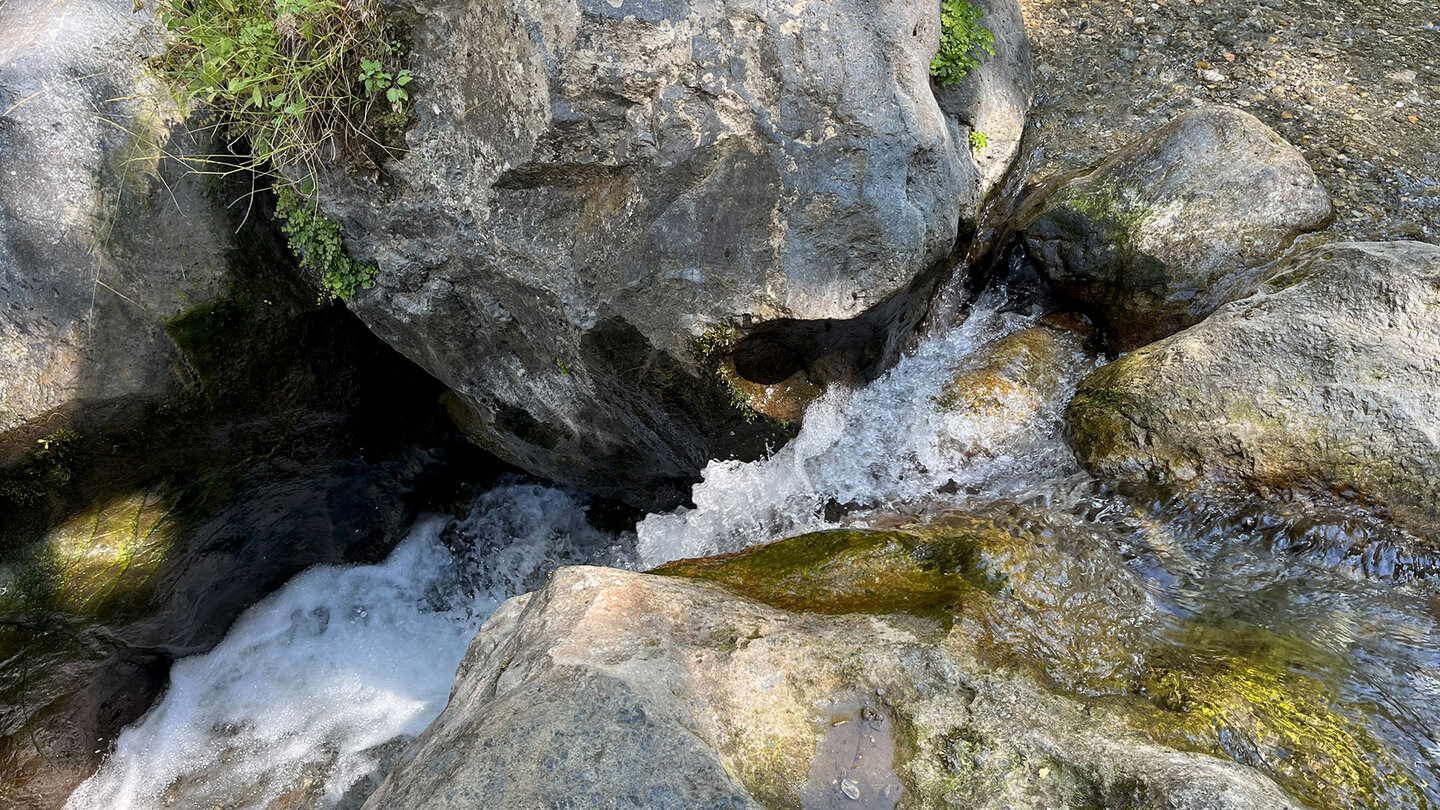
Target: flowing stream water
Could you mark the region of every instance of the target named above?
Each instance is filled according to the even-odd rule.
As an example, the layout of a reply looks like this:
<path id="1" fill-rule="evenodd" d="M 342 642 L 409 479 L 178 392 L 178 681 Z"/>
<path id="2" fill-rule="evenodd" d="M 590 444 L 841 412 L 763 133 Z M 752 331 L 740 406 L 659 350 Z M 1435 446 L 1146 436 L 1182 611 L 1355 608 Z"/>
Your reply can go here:
<path id="1" fill-rule="evenodd" d="M 1432 808 L 1440 805 L 1440 596 L 1378 525 L 1354 515 L 1275 511 L 1262 506 L 1161 498 L 1146 502 L 1109 493 L 1081 471 L 1061 436 L 1061 409 L 1077 381 L 1099 358 L 1073 358 L 1060 391 L 1037 409 L 1018 401 L 976 413 L 940 407 L 943 387 L 987 344 L 1032 325 L 1032 318 L 1001 311 L 1002 294 L 983 296 L 961 326 L 931 336 L 883 377 L 861 391 L 832 391 L 811 406 L 799 436 L 766 460 L 711 463 L 693 493 L 694 507 L 646 517 L 633 535 L 599 532 L 586 522 L 584 500 L 556 488 L 511 481 L 483 495 L 464 520 L 427 519 L 380 565 L 309 570 L 243 615 L 215 651 L 176 664 L 167 693 L 146 717 L 123 733 L 101 769 L 70 798 L 70 810 L 355 808 L 382 777 L 399 748 L 442 710 L 456 665 L 480 623 L 505 598 L 541 586 L 550 569 L 581 563 L 647 568 L 674 559 L 726 552 L 803 531 L 876 518 L 999 500 L 1044 504 L 1106 532 L 1145 580 L 1156 604 L 1173 616 L 1240 622 L 1319 646 L 1343 662 L 1326 674 L 1344 707 L 1393 753 L 1401 778 Z"/>

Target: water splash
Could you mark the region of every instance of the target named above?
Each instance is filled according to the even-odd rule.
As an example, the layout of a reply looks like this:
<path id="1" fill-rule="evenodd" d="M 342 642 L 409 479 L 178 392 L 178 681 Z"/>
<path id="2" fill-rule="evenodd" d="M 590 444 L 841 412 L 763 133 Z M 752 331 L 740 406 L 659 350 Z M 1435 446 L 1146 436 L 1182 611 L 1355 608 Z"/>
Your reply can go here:
<path id="1" fill-rule="evenodd" d="M 463 520 L 425 519 L 381 564 L 349 567 L 325 566 L 308 570 L 244 613 L 214 651 L 177 662 L 165 696 L 140 722 L 124 731 L 100 771 L 72 794 L 66 810 L 148 810 L 161 807 L 245 809 L 283 806 L 333 808 L 362 799 L 384 774 L 403 740 L 419 733 L 444 708 L 457 664 L 483 620 L 505 599 L 534 587 L 557 566 L 588 563 L 628 566 L 628 538 L 599 532 L 586 522 L 584 502 L 564 490 L 510 480 L 481 496 Z"/>
<path id="2" fill-rule="evenodd" d="M 1017 402 L 979 411 L 948 409 L 939 404 L 946 386 L 986 345 L 1034 324 L 1034 319 L 1000 311 L 1005 292 L 993 289 L 977 301 L 968 319 L 956 329 L 928 338 L 889 372 L 863 390 L 832 390 L 810 406 L 800 435 L 769 458 L 753 462 L 711 461 L 691 494 L 695 506 L 648 517 L 638 525 L 640 563 L 649 568 L 677 559 L 735 551 L 757 543 L 835 524 L 826 518 L 827 506 L 844 505 L 847 511 L 881 509 L 922 499 L 943 488 L 972 493 L 1010 493 L 1076 471 L 1074 457 L 1060 437 L 1062 408 L 1087 363 L 1076 363 L 1059 396 L 1053 397 L 1035 414 Z"/>

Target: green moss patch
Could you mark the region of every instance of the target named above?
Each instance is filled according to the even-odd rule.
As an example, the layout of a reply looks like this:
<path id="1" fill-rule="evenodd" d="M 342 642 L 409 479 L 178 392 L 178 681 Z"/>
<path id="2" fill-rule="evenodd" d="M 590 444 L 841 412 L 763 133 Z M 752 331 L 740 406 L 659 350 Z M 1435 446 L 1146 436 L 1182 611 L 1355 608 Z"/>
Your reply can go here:
<path id="1" fill-rule="evenodd" d="M 1365 706 L 1345 701 L 1350 708 L 1341 710 L 1342 698 L 1336 682 L 1349 663 L 1312 645 L 1243 624 L 1210 625 L 1190 621 L 1172 636 L 1173 643 L 1151 650 L 1137 690 L 1149 703 L 1136 714 L 1135 723 L 1156 741 L 1170 746 L 1221 756 L 1259 769 L 1307 805 L 1328 810 L 1355 808 L 1429 807 L 1420 788 L 1397 766 L 1393 753 L 1369 731 L 1364 721 Z"/>
<path id="2" fill-rule="evenodd" d="M 979 544 L 984 541 L 977 536 L 951 535 L 924 538 L 902 531 L 832 530 L 803 535 L 731 555 L 670 563 L 654 573 L 717 582 L 740 594 L 783 609 L 823 613 L 901 613 L 950 620 L 966 598 L 996 587 L 981 570 Z"/>

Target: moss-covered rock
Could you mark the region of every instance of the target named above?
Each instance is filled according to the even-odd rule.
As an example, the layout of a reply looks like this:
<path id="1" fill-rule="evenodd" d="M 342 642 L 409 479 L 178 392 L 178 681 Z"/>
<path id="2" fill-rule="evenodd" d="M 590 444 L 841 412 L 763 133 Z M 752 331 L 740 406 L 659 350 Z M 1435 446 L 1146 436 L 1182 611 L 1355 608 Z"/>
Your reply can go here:
<path id="1" fill-rule="evenodd" d="M 180 527 L 172 497 L 161 491 L 139 490 L 122 494 L 84 510 L 49 532 L 40 543 L 10 552 L 10 562 L 0 565 L 0 574 L 15 584 L 0 590 L 0 613 L 16 610 L 52 610 L 109 622 L 117 621 L 126 608 L 144 608 L 154 584 L 151 579 L 165 559 Z"/>
<path id="2" fill-rule="evenodd" d="M 1272 260 L 1300 234 L 1326 226 L 1333 215 L 1330 199 L 1300 153 L 1254 117 L 1238 110 L 1210 106 L 1184 113 L 1165 127 L 1115 153 L 1093 170 L 1055 185 L 1029 205 L 1022 216 L 1022 234 L 1031 259 L 1062 293 L 1079 301 L 1101 320 L 1114 347 L 1127 351 L 1196 323 L 1222 302 L 1252 289 L 1253 275 L 1243 272 Z"/>
<path id="3" fill-rule="evenodd" d="M 1240 623 L 1209 624 L 1192 619 L 1150 649 L 1138 688 L 1149 704 L 1136 710 L 1133 722 L 1161 743 L 1226 757 L 1262 770 L 1311 807 L 1325 809 L 1427 807 L 1425 796 L 1410 777 L 1395 766 L 1395 754 L 1376 738 L 1364 720 L 1378 714 L 1378 706 L 1345 702 L 1337 684 L 1339 674 L 1350 669 L 1348 662 L 1311 644 Z"/>
<path id="4" fill-rule="evenodd" d="M 749 587 L 785 602 L 794 588 L 770 589 L 731 559 L 670 571 L 734 576 L 731 586 L 592 568 L 562 568 L 542 591 L 506 603 L 481 630 L 462 663 L 449 707 L 416 742 L 367 805 L 395 810 L 459 810 L 483 795 L 486 807 L 507 808 L 635 795 L 637 806 L 726 808 L 883 807 L 1038 810 L 1126 807 L 1134 810 L 1296 808 L 1275 786 L 1253 771 L 1217 758 L 1160 747 L 1129 726 L 1125 716 L 1043 688 L 1024 672 L 995 667 L 975 657 L 967 632 L 899 613 L 808 613 L 778 609 L 731 593 Z M 870 580 L 871 568 L 844 584 L 843 564 L 822 562 L 828 549 L 850 562 L 886 558 L 926 546 L 926 541 L 883 531 L 804 538 L 793 555 L 768 547 L 759 551 L 794 585 L 819 563 L 820 608 L 836 611 Z M 957 589 L 986 595 L 986 588 L 956 583 Z"/>
<path id="5" fill-rule="evenodd" d="M 1440 318 L 1440 248 L 1420 243 L 1339 243 L 1303 253 L 1272 270 L 1261 293 L 1222 308 L 1199 325 L 1121 358 L 1084 379 L 1067 410 L 1067 423 L 1080 459 L 1096 474 L 1109 480 L 1174 484 L 1204 483 L 1259 492 L 1302 490 L 1365 504 L 1422 538 L 1440 542 Z"/>

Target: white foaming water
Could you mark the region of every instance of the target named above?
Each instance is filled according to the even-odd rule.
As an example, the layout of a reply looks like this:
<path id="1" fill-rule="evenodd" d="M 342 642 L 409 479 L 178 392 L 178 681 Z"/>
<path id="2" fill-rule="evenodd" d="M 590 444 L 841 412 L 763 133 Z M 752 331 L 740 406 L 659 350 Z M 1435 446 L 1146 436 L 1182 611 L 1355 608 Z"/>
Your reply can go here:
<path id="1" fill-rule="evenodd" d="M 149 810 L 162 807 L 248 809 L 266 807 L 284 796 L 283 806 L 330 808 L 355 802 L 344 795 L 356 784 L 382 775 L 397 746 L 385 744 L 417 734 L 444 708 L 456 668 L 479 625 L 504 599 L 536 586 L 556 566 L 588 563 L 627 566 L 623 538 L 601 533 L 586 523 L 584 504 L 561 489 L 509 481 L 480 497 L 467 519 L 449 522 L 435 517 L 421 522 L 381 565 L 311 568 L 244 613 L 214 651 L 175 663 L 166 695 L 141 721 L 123 732 L 102 768 L 70 797 L 66 810 Z"/>
<path id="2" fill-rule="evenodd" d="M 808 408 L 800 435 L 769 458 L 752 462 L 712 461 L 691 493 L 695 507 L 647 517 L 637 526 L 639 562 L 647 569 L 677 559 L 731 552 L 758 543 L 835 525 L 825 520 L 826 505 L 832 502 L 863 510 L 918 501 L 945 486 L 984 493 L 1015 492 L 1074 470 L 1074 458 L 1060 438 L 1062 395 L 1045 404 L 1038 416 L 1017 402 L 994 410 L 972 411 L 939 406 L 946 386 L 983 346 L 1034 324 L 1031 319 L 998 311 L 1004 291 L 991 290 L 976 303 L 969 318 L 958 328 L 930 337 L 882 377 L 860 391 L 831 390 Z M 1078 381 L 1078 372 L 1064 382 L 1068 390 Z"/>

